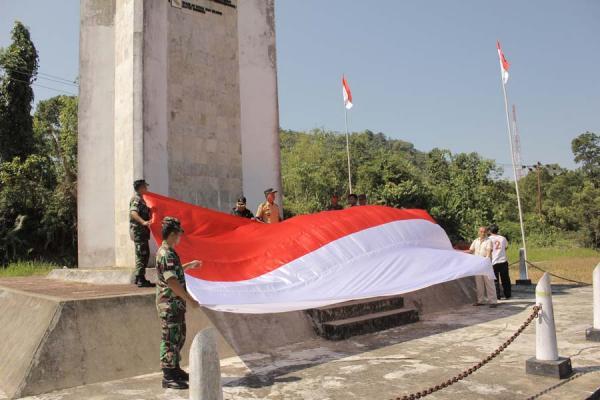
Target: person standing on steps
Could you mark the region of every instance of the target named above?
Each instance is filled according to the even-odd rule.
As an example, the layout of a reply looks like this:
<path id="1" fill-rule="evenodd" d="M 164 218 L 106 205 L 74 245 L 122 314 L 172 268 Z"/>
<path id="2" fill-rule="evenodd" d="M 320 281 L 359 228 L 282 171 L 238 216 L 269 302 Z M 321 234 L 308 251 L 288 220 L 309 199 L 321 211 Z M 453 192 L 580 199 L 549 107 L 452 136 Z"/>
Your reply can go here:
<path id="1" fill-rule="evenodd" d="M 199 305 L 186 290 L 184 269 L 202 266 L 201 262 L 196 260 L 182 265 L 175 248 L 179 243 L 180 239 L 184 232 L 178 219 L 173 217 L 165 217 L 162 222 L 162 234 L 163 242 L 156 255 L 157 282 L 156 293 L 156 305 L 161 324 L 160 362 L 163 373 L 162 388 L 183 389 L 188 389 L 189 374 L 180 367 L 181 356 L 180 352 L 185 342 L 186 334 L 185 314 L 187 305 L 197 309 Z"/>
<path id="2" fill-rule="evenodd" d="M 246 207 L 246 198 L 243 196 L 237 200 L 236 207 L 232 210 L 231 214 L 239 217 L 251 219 L 255 217 L 254 216 L 250 210 Z"/>
<path id="3" fill-rule="evenodd" d="M 133 186 L 135 192 L 129 203 L 130 222 L 129 227 L 130 233 L 130 237 L 134 243 L 135 249 L 135 283 L 139 288 L 150 287 L 156 286 L 146 279 L 145 274 L 149 259 L 150 253 L 149 246 L 151 217 L 151 213 L 142 195 L 148 191 L 148 183 L 143 179 L 134 181 Z"/>
<path id="4" fill-rule="evenodd" d="M 275 202 L 275 195 L 277 191 L 271 188 L 264 190 L 266 201 L 259 205 L 256 214 L 256 219 L 263 222 L 268 224 L 277 223 L 281 221 L 281 216 L 279 206 Z"/>
<path id="5" fill-rule="evenodd" d="M 341 210 L 343 209 L 343 207 L 340 203 L 339 205 L 339 196 L 335 193 L 331 195 L 331 201 L 329 205 L 327 206 L 326 210 L 330 211 Z"/>

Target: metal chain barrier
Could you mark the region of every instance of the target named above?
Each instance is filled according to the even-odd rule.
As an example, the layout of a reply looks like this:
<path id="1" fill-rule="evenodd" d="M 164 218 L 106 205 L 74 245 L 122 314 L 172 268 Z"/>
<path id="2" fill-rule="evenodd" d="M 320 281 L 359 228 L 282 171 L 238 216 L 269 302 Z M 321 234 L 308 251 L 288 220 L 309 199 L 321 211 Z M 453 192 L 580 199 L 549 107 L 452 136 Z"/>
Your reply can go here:
<path id="1" fill-rule="evenodd" d="M 590 286 L 591 284 L 566 278 L 552 273 L 527 260 L 526 259 L 526 263 L 532 267 L 540 271 L 547 273 L 552 276 L 559 279 L 570 282 L 578 284 L 584 286 Z"/>
<path id="2" fill-rule="evenodd" d="M 484 359 L 478 363 L 440 384 L 436 385 L 415 393 L 394 398 L 393 400 L 410 400 L 419 399 L 445 388 L 448 387 L 472 374 L 497 356 L 509 346 L 530 324 L 538 315 L 541 310 L 541 305 L 535 305 L 530 315 L 514 334 L 493 352 Z"/>

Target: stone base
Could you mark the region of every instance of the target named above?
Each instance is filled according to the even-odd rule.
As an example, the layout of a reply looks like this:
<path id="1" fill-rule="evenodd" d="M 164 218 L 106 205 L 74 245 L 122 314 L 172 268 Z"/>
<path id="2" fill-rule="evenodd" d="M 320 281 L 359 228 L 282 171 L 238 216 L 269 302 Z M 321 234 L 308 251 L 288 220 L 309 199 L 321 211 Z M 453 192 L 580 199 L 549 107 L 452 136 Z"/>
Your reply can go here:
<path id="1" fill-rule="evenodd" d="M 592 327 L 586 329 L 586 340 L 591 341 L 600 342 L 600 329 L 596 329 Z"/>
<path id="2" fill-rule="evenodd" d="M 559 357 L 559 359 L 555 361 L 538 360 L 534 357 L 526 360 L 526 373 L 528 374 L 551 377 L 561 379 L 571 376 L 573 372 L 570 358 Z"/>
<path id="3" fill-rule="evenodd" d="M 532 284 L 531 280 L 529 279 L 517 279 L 516 281 L 516 285 L 531 286 Z"/>

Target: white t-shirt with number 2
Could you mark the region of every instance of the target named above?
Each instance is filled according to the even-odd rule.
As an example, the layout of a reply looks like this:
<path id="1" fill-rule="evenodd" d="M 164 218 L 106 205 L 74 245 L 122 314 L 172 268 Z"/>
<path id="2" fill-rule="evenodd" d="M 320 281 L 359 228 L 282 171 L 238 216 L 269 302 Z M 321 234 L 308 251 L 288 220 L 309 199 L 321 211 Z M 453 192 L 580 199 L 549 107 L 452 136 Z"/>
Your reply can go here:
<path id="1" fill-rule="evenodd" d="M 504 236 L 492 234 L 489 238 L 492 243 L 492 264 L 495 264 L 507 262 L 506 250 L 508 246 L 507 240 Z"/>

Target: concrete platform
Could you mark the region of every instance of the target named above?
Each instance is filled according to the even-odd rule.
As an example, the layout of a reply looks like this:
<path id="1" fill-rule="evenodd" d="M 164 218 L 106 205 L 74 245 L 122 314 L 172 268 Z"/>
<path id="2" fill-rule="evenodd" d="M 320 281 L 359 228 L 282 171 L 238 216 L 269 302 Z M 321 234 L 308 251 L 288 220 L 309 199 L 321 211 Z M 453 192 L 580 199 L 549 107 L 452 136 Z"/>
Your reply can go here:
<path id="1" fill-rule="evenodd" d="M 534 300 L 532 292 L 516 289 L 514 298 L 496 308 L 463 306 L 451 312 L 440 312 L 423 315 L 420 322 L 378 333 L 359 336 L 346 341 L 328 342 L 319 339 L 222 360 L 221 365 L 225 399 L 304 399 L 308 400 L 389 399 L 434 385 L 479 361 L 514 332 L 530 313 Z M 524 399 L 537 394 L 539 399 L 584 400 L 600 388 L 600 344 L 587 342 L 583 334 L 592 319 L 592 289 L 557 286 L 554 295 L 554 307 L 560 353 L 573 359 L 574 375 L 562 381 L 525 374 L 524 361 L 535 354 L 535 330 L 531 325 L 505 352 L 465 380 L 426 398 L 471 400 L 488 399 Z M 161 389 L 159 373 L 132 378 L 83 386 L 28 398 L 22 400 L 139 400 L 183 400 L 188 398 L 188 392 Z"/>
<path id="2" fill-rule="evenodd" d="M 36 277 L 0 279 L 0 346 L 0 352 L 4 357 L 0 367 L 0 389 L 10 398 L 43 393 L 70 387 L 141 375 L 159 370 L 158 353 L 160 333 L 156 311 L 154 289 L 139 289 L 133 285 L 92 284 Z M 187 312 L 188 338 L 205 327 L 214 326 L 218 332 L 219 353 L 222 358 L 238 355 L 251 370 L 253 354 L 267 352 L 279 347 L 316 340 L 316 344 L 326 341 L 315 334 L 310 317 L 303 311 L 263 315 L 221 313 L 202 308 Z M 473 280 L 468 278 L 438 285 L 403 295 L 406 306 L 417 311 L 421 315 L 439 310 L 450 310 L 472 302 L 475 294 Z M 183 350 L 183 360 L 187 360 L 189 340 Z"/>
<path id="3" fill-rule="evenodd" d="M 135 278 L 135 268 L 118 268 L 96 269 L 72 268 L 53 269 L 47 276 L 48 279 L 79 283 L 88 283 L 98 285 L 124 285 L 133 283 Z M 152 282 L 156 282 L 156 268 L 147 268 L 146 273 L 146 278 Z"/>

